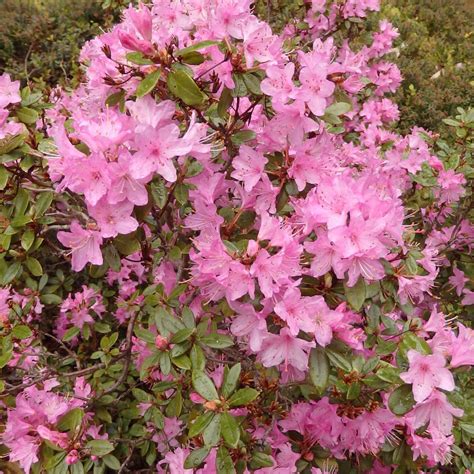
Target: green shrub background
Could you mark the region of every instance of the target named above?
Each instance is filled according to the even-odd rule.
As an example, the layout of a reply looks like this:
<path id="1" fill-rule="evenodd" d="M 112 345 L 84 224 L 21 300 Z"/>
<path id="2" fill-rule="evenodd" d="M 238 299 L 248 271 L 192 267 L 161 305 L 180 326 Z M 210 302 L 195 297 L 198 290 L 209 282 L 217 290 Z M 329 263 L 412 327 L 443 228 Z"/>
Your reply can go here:
<path id="1" fill-rule="evenodd" d="M 405 81 L 395 97 L 401 111 L 400 130 L 406 132 L 414 125 L 441 132 L 444 126 L 441 120 L 456 113 L 456 108 L 474 104 L 474 0 L 385 0 L 379 17 L 388 18 L 401 31 L 394 57 L 402 72 Z M 111 25 L 119 18 L 121 9 L 128 4 L 130 0 L 0 0 L 0 72 L 7 71 L 15 77 L 38 84 L 46 89 L 57 84 L 74 87 L 81 80 L 81 69 L 77 59 L 83 43 Z M 255 10 L 279 30 L 289 19 L 299 19 L 304 0 L 256 0 Z M 378 20 L 373 20 L 374 28 Z"/>

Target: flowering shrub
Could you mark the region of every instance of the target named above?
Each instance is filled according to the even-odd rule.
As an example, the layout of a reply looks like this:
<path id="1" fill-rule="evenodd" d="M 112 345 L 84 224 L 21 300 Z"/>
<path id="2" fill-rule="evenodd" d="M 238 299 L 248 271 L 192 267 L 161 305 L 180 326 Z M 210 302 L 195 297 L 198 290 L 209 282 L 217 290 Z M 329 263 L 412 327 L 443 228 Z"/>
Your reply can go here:
<path id="1" fill-rule="evenodd" d="M 417 128 L 404 137 L 394 131 L 399 109 L 386 95 L 395 92 L 402 78 L 396 66 L 384 59 L 398 33 L 385 20 L 363 47 L 365 17 L 379 8 L 377 0 L 315 1 L 306 5 L 306 21 L 289 24 L 279 36 L 249 11 L 250 1 L 218 0 L 212 2 L 155 0 L 152 6 L 128 7 L 119 26 L 87 43 L 82 52 L 86 81 L 70 94 L 56 89 L 49 102 L 4 74 L 0 78 L 0 187 L 3 191 L 1 210 L 0 298 L 2 390 L 4 469 L 38 473 L 127 472 L 213 473 L 432 472 L 453 461 L 457 473 L 473 469 L 470 444 L 474 433 L 473 394 L 469 368 L 474 362 L 474 334 L 467 316 L 474 303 L 474 236 L 472 202 L 474 110 L 462 110 L 447 122 L 457 137 L 453 142 Z"/>

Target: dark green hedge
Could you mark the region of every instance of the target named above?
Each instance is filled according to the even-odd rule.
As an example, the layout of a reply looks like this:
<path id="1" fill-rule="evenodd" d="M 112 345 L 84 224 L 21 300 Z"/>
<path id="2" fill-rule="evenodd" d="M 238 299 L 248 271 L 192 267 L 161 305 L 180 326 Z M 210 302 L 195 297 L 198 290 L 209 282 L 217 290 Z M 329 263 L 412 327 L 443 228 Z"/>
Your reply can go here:
<path id="1" fill-rule="evenodd" d="M 404 77 L 403 85 L 395 97 L 401 111 L 400 129 L 407 132 L 414 124 L 433 130 L 439 130 L 442 126 L 442 119 L 454 114 L 459 106 L 466 107 L 474 103 L 474 0 L 385 0 L 380 17 L 388 18 L 399 28 L 401 36 L 397 42 L 399 55 L 396 59 Z M 81 47 L 84 42 L 98 33 L 101 28 L 106 28 L 118 18 L 120 10 L 130 0 L 0 0 L 0 71 L 5 70 L 18 78 L 28 79 L 48 85 L 61 84 L 74 84 L 80 80 L 80 69 L 77 59 Z M 305 0 L 256 0 L 255 7 L 257 13 L 277 27 L 286 23 L 289 18 L 301 18 Z"/>

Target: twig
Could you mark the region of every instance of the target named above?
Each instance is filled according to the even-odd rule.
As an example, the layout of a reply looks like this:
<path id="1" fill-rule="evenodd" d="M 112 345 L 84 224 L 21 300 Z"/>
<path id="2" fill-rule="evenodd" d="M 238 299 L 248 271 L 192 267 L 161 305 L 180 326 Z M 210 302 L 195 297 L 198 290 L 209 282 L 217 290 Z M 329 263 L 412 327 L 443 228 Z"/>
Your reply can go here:
<path id="1" fill-rule="evenodd" d="M 124 366 L 121 374 L 119 378 L 111 387 L 106 390 L 100 395 L 96 398 L 100 398 L 115 391 L 125 380 L 128 374 L 129 369 L 131 360 L 132 339 L 133 335 L 133 331 L 136 320 L 138 316 L 138 313 L 133 313 L 131 317 L 127 329 L 126 342 L 126 346 L 124 354 L 125 360 Z"/>

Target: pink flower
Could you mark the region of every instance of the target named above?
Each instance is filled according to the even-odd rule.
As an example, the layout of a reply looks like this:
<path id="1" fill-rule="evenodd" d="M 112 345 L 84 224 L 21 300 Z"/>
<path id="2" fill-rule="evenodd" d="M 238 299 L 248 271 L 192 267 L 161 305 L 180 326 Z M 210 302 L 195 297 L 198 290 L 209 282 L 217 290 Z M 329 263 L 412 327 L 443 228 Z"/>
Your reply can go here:
<path id="1" fill-rule="evenodd" d="M 474 330 L 467 327 L 460 323 L 458 325 L 458 336 L 453 339 L 451 350 L 451 358 L 450 365 L 455 368 L 465 365 L 474 365 Z"/>
<path id="2" fill-rule="evenodd" d="M 456 293 L 459 297 L 463 292 L 463 290 L 465 286 L 465 283 L 469 281 L 469 279 L 465 276 L 464 272 L 457 268 L 453 268 L 453 275 L 449 277 L 449 283 L 456 289 Z"/>
<path id="3" fill-rule="evenodd" d="M 453 375 L 445 366 L 446 362 L 443 356 L 437 353 L 430 355 L 424 355 L 414 350 L 409 350 L 407 354 L 410 366 L 408 371 L 400 374 L 400 378 L 407 383 L 411 383 L 415 401 L 422 402 L 430 396 L 434 389 L 438 387 L 451 392 L 455 387 Z"/>
<path id="4" fill-rule="evenodd" d="M 234 170 L 231 175 L 234 178 L 243 182 L 245 190 L 248 192 L 252 191 L 252 190 L 259 181 L 264 171 L 264 167 L 268 160 L 260 153 L 257 152 L 247 145 L 242 145 L 239 151 L 239 155 L 233 159 L 232 164 Z"/>
<path id="5" fill-rule="evenodd" d="M 445 394 L 437 390 L 435 390 L 424 402 L 417 404 L 413 410 L 408 415 L 412 423 L 415 430 L 428 423 L 430 432 L 434 430 L 448 436 L 451 432 L 453 424 L 453 416 L 460 417 L 463 415 L 463 410 L 453 407 L 449 402 Z"/>
<path id="6" fill-rule="evenodd" d="M 67 455 L 65 461 L 67 465 L 71 465 L 76 464 L 79 460 L 80 459 L 78 451 L 74 449 L 75 450 L 71 450 Z"/>
<path id="7" fill-rule="evenodd" d="M 128 153 L 121 153 L 117 161 L 110 164 L 110 174 L 112 181 L 107 197 L 109 203 L 116 204 L 122 201 L 126 200 L 138 206 L 146 205 L 148 201 L 148 193 L 146 188 L 144 179 L 135 179 L 133 176 L 133 168 L 134 164 L 132 156 Z"/>
<path id="8" fill-rule="evenodd" d="M 96 265 L 102 265 L 103 259 L 100 247 L 102 243 L 102 238 L 99 232 L 92 230 L 87 230 L 82 228 L 77 221 L 72 221 L 70 228 L 70 232 L 59 231 L 57 235 L 58 240 L 66 247 L 71 248 L 72 260 L 72 269 L 75 271 L 81 271 L 85 266 L 89 262 Z"/>
<path id="9" fill-rule="evenodd" d="M 273 367 L 284 362 L 286 371 L 288 364 L 301 371 L 305 371 L 308 366 L 308 351 L 315 346 L 314 342 L 305 341 L 296 337 L 292 336 L 288 328 L 283 328 L 278 335 L 274 334 L 269 334 L 263 342 L 261 352 L 257 355 L 265 367 Z"/>
<path id="10" fill-rule="evenodd" d="M 133 177 L 136 179 L 146 178 L 150 176 L 155 172 L 159 174 L 169 182 L 175 182 L 177 178 L 176 169 L 172 159 L 177 156 L 181 156 L 187 153 L 191 148 L 189 144 L 179 139 L 179 129 L 175 124 L 170 124 L 156 130 L 148 129 L 147 132 L 136 136 L 135 141 L 138 150 L 134 155 Z"/>
<path id="11" fill-rule="evenodd" d="M 411 446 L 413 453 L 414 461 L 420 457 L 426 457 L 430 463 L 436 463 L 447 464 L 451 459 L 451 447 L 454 442 L 454 436 L 445 436 L 437 432 L 433 432 L 431 438 L 419 436 L 415 434 L 411 435 Z"/>
<path id="12" fill-rule="evenodd" d="M 11 81 L 10 77 L 7 73 L 3 73 L 0 77 L 0 109 L 4 108 L 11 104 L 18 103 L 21 101 L 21 97 L 19 93 L 20 87 L 20 81 Z"/>
<path id="13" fill-rule="evenodd" d="M 473 305 L 474 305 L 474 291 L 468 290 L 469 289 L 464 289 L 463 292 L 464 296 L 462 300 L 462 305 L 466 306 Z"/>
<path id="14" fill-rule="evenodd" d="M 261 83 L 261 89 L 264 94 L 271 96 L 277 101 L 284 103 L 287 102 L 294 89 L 294 86 L 292 78 L 295 70 L 295 66 L 292 62 L 288 62 L 283 69 L 277 66 L 269 66 L 266 70 L 266 78 Z"/>
<path id="15" fill-rule="evenodd" d="M 103 199 L 98 202 L 95 206 L 89 206 L 88 209 L 90 216 L 94 218 L 99 226 L 100 236 L 105 238 L 114 237 L 120 234 L 128 234 L 137 229 L 138 223 L 135 218 L 131 215 L 134 207 L 132 203 L 128 201 L 124 201 L 114 204 L 110 204 Z"/>

